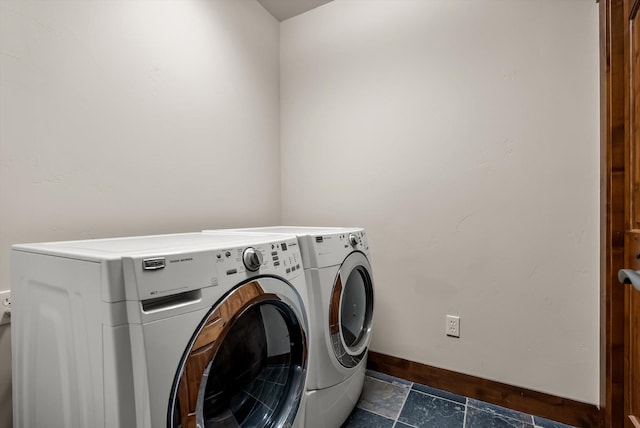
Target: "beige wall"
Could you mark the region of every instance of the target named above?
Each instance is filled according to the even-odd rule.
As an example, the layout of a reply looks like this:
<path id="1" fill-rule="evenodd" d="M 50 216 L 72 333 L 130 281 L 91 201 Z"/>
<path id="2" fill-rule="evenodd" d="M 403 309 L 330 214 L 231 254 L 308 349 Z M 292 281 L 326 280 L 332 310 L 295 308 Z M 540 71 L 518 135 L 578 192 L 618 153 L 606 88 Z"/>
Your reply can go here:
<path id="1" fill-rule="evenodd" d="M 337 0 L 281 24 L 282 223 L 365 226 L 370 232 L 377 295 L 372 350 L 440 367 L 590 403 L 598 403 L 599 354 L 598 257 L 598 24 L 596 3 L 590 0 L 428 0 Z M 445 337 L 445 314 L 461 316 L 461 339 Z"/>
<path id="2" fill-rule="evenodd" d="M 215 227 L 278 223 L 280 215 L 278 22 L 255 1 L 219 0 L 143 1 L 1 1 L 0 6 L 0 251 L 0 290 L 9 289 L 9 247 L 12 243 L 189 231 Z M 10 427 L 10 356 L 8 327 L 0 326 L 0 427 Z"/>

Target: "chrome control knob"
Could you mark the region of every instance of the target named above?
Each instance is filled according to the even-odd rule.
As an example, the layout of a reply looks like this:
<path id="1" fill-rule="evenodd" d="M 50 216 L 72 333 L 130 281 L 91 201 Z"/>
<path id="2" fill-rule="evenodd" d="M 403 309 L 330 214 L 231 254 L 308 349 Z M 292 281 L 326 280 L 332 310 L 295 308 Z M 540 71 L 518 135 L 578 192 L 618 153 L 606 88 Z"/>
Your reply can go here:
<path id="1" fill-rule="evenodd" d="M 355 247 L 358 243 L 358 240 L 355 234 L 351 233 L 348 238 L 351 245 Z"/>
<path id="2" fill-rule="evenodd" d="M 263 261 L 263 257 L 262 253 L 258 250 L 252 247 L 247 247 L 243 252 L 243 262 L 245 266 L 248 270 L 253 272 L 258 271 Z"/>

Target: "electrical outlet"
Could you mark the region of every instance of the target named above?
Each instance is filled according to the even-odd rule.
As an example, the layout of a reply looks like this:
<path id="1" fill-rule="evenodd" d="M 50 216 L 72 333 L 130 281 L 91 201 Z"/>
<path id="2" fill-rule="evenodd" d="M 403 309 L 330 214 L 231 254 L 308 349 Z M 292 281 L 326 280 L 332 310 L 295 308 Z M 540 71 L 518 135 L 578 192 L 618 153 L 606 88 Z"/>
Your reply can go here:
<path id="1" fill-rule="evenodd" d="M 460 316 L 446 315 L 446 329 L 445 331 L 447 336 L 455 337 L 460 338 Z"/>
<path id="2" fill-rule="evenodd" d="M 9 324 L 11 321 L 11 290 L 5 291 L 0 291 L 0 325 Z"/>

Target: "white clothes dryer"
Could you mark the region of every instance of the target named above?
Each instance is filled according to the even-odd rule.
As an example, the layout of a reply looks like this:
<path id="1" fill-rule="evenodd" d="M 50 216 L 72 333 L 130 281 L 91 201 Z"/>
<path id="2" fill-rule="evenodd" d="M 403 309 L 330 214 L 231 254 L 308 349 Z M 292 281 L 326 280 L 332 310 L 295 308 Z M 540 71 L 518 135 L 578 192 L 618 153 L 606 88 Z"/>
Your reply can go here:
<path id="1" fill-rule="evenodd" d="M 310 331 L 310 354 L 306 404 L 305 428 L 337 428 L 344 422 L 359 399 L 364 381 L 368 348 L 371 341 L 374 297 L 374 287 L 368 242 L 365 230 L 361 228 L 292 227 L 278 226 L 261 228 L 233 229 L 239 233 L 274 233 L 293 234 L 297 236 L 309 291 Z"/>
<path id="2" fill-rule="evenodd" d="M 308 353 L 308 324 L 302 296 L 307 290 L 302 270 L 290 270 L 301 259 L 295 236 L 264 237 L 195 233 L 189 234 L 16 245 L 12 251 L 12 291 L 13 303 L 12 350 L 14 427 L 80 428 L 85 427 L 157 428 L 254 427 L 303 427 Z"/>

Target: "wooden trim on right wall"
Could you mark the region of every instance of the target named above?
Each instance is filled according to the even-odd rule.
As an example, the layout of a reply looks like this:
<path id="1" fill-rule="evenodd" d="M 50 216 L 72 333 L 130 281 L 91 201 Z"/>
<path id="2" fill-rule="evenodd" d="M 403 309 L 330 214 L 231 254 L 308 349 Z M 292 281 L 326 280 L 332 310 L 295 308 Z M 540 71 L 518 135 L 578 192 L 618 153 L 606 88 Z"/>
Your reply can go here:
<path id="1" fill-rule="evenodd" d="M 624 141 L 625 136 L 624 67 L 624 31 L 625 25 L 623 0 L 600 0 L 599 5 L 600 81 L 600 223 L 600 399 L 600 406 L 603 426 L 607 428 L 618 428 L 622 426 L 624 417 L 624 289 L 618 284 L 617 273 L 624 266 L 624 178 L 625 174 Z"/>
<path id="2" fill-rule="evenodd" d="M 600 426 L 600 412 L 597 406 L 494 381 L 431 366 L 371 351 L 370 350 L 367 367 L 373 370 L 404 379 L 486 402 L 582 428 L 594 428 Z"/>

